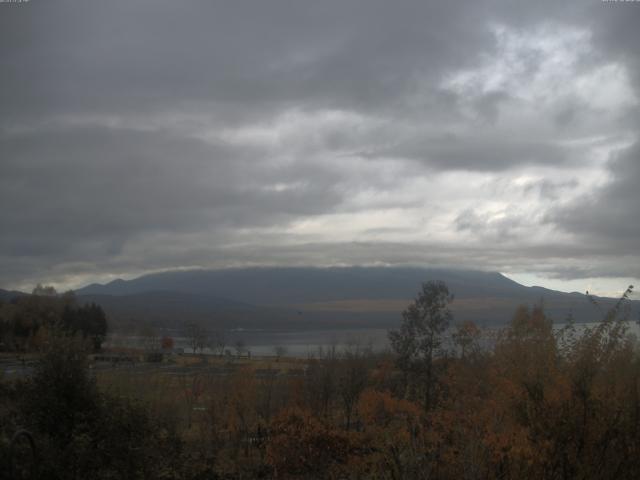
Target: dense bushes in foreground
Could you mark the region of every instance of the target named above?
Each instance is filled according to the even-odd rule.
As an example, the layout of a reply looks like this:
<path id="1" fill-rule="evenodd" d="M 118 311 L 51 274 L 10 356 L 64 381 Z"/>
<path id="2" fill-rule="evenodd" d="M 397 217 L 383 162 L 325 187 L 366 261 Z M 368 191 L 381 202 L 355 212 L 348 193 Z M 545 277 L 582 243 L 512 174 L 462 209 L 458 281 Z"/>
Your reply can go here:
<path id="1" fill-rule="evenodd" d="M 438 479 L 604 479 L 637 478 L 640 471 L 640 357 L 635 339 L 627 334 L 623 300 L 596 326 L 584 329 L 570 325 L 556 332 L 540 308 L 520 308 L 498 336 L 490 353 L 477 347 L 478 334 L 471 325 L 460 326 L 458 356 L 435 353 L 440 343 L 423 344 L 425 355 L 415 355 L 411 341 L 403 343 L 405 356 L 375 356 L 355 347 L 341 355 L 330 353 L 308 363 L 305 377 L 260 377 L 248 367 L 230 375 L 192 384 L 186 404 L 191 414 L 195 403 L 202 406 L 199 416 L 185 426 L 130 399 L 99 391 L 85 367 L 83 354 L 70 339 L 60 339 L 43 358 L 33 378 L 1 389 L 1 460 L 8 462 L 8 439 L 20 425 L 33 431 L 38 448 L 40 478 L 171 478 L 180 479 L 233 478 Z M 426 341 L 434 330 L 414 326 L 406 330 Z M 436 320 L 446 318 L 446 294 L 437 305 Z M 427 310 L 411 318 L 430 319 Z"/>
<path id="2" fill-rule="evenodd" d="M 171 478 L 181 451 L 181 443 L 172 428 L 160 419 L 151 419 L 145 408 L 131 399 L 123 399 L 99 392 L 94 380 L 89 376 L 86 363 L 86 345 L 76 338 L 58 337 L 53 339 L 51 348 L 44 353 L 33 376 L 24 381 L 17 382 L 9 387 L 5 386 L 3 407 L 3 452 L 8 474 L 19 475 L 21 470 L 27 469 L 29 476 L 46 479 L 78 479 Z M 31 452 L 18 462 L 11 458 L 7 443 L 11 430 L 15 431 L 20 427 L 32 432 L 36 447 L 34 456 Z M 18 472 L 11 472 L 11 463 L 20 463 L 12 468 Z"/>

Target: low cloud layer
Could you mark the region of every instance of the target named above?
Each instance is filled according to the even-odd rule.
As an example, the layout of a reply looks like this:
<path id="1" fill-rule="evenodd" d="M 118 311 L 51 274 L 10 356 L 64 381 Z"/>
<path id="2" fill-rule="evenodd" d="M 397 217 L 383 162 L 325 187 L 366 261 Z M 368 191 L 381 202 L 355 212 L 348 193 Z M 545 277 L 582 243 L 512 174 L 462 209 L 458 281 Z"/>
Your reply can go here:
<path id="1" fill-rule="evenodd" d="M 0 288 L 25 288 L 41 280 L 65 287 L 163 269 L 255 265 L 432 265 L 487 269 L 551 280 L 604 279 L 602 289 L 640 277 L 640 255 L 637 251 L 640 168 L 640 96 L 639 5 L 609 2 L 473 2 L 467 5 L 447 2 L 326 1 L 308 5 L 293 1 L 249 2 L 87 1 L 0 3 L 0 266 Z"/>

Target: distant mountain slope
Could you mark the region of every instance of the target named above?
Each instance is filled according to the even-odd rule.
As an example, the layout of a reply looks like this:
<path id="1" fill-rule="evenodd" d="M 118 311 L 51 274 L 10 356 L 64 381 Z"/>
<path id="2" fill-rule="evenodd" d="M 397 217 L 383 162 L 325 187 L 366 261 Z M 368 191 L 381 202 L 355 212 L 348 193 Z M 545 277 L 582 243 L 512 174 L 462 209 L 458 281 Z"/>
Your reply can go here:
<path id="1" fill-rule="evenodd" d="M 27 295 L 27 294 L 22 292 L 16 291 L 9 291 L 1 289 L 0 290 L 0 300 L 5 301 L 9 301 L 14 298 L 17 297 Z"/>
<path id="2" fill-rule="evenodd" d="M 104 308 L 112 324 L 117 327 L 135 328 L 141 324 L 153 324 L 174 327 L 180 327 L 190 322 L 209 324 L 213 327 L 228 328 L 234 328 L 240 325 L 258 327 L 263 323 L 267 323 L 271 326 L 281 326 L 284 316 L 275 314 L 267 309 L 210 295 L 201 295 L 188 293 L 165 291 L 153 291 L 122 295 L 114 295 L 94 294 L 76 295 L 80 303 L 97 303 Z"/>
<path id="3" fill-rule="evenodd" d="M 415 268 L 344 267 L 340 268 L 252 268 L 240 269 L 173 271 L 146 275 L 129 281 L 117 280 L 104 285 L 93 284 L 76 292 L 83 301 L 91 300 L 103 305 L 114 318 L 139 318 L 161 323 L 194 320 L 247 328 L 297 327 L 324 328 L 363 326 L 387 327 L 397 324 L 402 310 L 416 294 L 422 282 L 430 280 L 444 280 L 457 298 L 452 307 L 457 320 L 471 319 L 483 324 L 505 324 L 518 305 L 542 302 L 549 315 L 556 320 L 564 320 L 570 312 L 577 321 L 596 321 L 601 315 L 582 294 L 558 292 L 539 287 L 525 287 L 496 272 Z M 612 306 L 615 299 L 600 299 L 603 309 Z M 634 302 L 636 312 L 639 302 Z"/>
<path id="4" fill-rule="evenodd" d="M 378 299 L 383 298 L 412 298 L 422 282 L 429 280 L 443 280 L 458 297 L 517 295 L 525 291 L 527 287 L 522 286 L 498 273 L 473 271 L 408 268 L 344 267 L 340 268 L 256 268 L 240 269 L 173 271 L 147 275 L 128 281 L 116 280 L 105 285 L 94 284 L 78 290 L 78 295 L 93 294 L 122 295 L 162 290 L 196 294 L 213 294 L 217 296 L 259 305 L 279 305 L 360 298 Z"/>

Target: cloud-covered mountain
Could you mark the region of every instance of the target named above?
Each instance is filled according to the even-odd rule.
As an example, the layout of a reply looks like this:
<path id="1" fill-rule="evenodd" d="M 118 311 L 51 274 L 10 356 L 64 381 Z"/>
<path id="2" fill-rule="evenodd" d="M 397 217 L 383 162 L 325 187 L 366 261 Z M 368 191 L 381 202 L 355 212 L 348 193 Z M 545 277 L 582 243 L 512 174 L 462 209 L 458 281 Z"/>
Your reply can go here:
<path id="1" fill-rule="evenodd" d="M 78 295 L 93 294 L 123 295 L 155 291 L 171 291 L 201 295 L 208 294 L 259 305 L 280 305 L 353 299 L 380 299 L 391 298 L 410 299 L 417 291 L 421 283 L 428 280 L 444 280 L 456 295 L 463 298 L 499 295 L 517 295 L 529 290 L 499 273 L 476 271 L 433 269 L 373 267 L 336 267 L 332 268 L 261 268 L 172 271 L 147 275 L 128 281 L 119 279 L 105 285 L 93 284 L 75 291 Z"/>
<path id="2" fill-rule="evenodd" d="M 542 303 L 550 316 L 560 322 L 571 313 L 577 321 L 595 321 L 603 315 L 590 304 L 584 294 L 559 292 L 538 287 L 525 287 L 498 273 L 464 270 L 375 267 L 343 267 L 338 268 L 264 268 L 172 271 L 147 275 L 131 280 L 117 280 L 104 285 L 94 284 L 75 291 L 82 300 L 99 302 L 119 320 L 140 318 L 158 323 L 176 324 L 190 319 L 225 327 L 266 328 L 392 327 L 399 322 L 401 312 L 417 293 L 421 283 L 430 280 L 444 280 L 455 297 L 452 307 L 457 320 L 470 319 L 482 324 L 505 324 L 519 304 Z M 612 299 L 600 299 L 604 309 L 614 304 Z"/>

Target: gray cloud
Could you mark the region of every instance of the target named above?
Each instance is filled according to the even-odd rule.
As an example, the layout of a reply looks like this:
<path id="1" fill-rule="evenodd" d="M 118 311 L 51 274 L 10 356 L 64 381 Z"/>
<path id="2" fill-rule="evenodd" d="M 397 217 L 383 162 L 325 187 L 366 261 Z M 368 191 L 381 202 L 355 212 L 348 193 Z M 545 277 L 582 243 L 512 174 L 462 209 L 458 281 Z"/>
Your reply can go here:
<path id="1" fill-rule="evenodd" d="M 568 162 L 570 158 L 569 151 L 561 146 L 551 143 L 537 142 L 521 139 L 492 138 L 488 136 L 477 137 L 473 135 L 462 136 L 454 134 L 446 134 L 441 136 L 430 138 L 415 138 L 404 143 L 376 153 L 376 156 L 390 156 L 418 160 L 430 166 L 443 169 L 489 170 L 487 171 L 503 170 L 523 164 L 548 164 L 555 165 Z"/>
<path id="2" fill-rule="evenodd" d="M 562 194 L 568 190 L 575 189 L 579 184 L 579 180 L 573 178 L 561 181 L 554 181 L 550 179 L 543 179 L 526 184 L 523 189 L 525 193 L 535 192 L 544 200 L 554 201 L 559 199 Z"/>
<path id="3" fill-rule="evenodd" d="M 411 1 L 397 7 L 382 1 L 366 2 L 321 2 L 313 6 L 285 0 L 258 4 L 254 2 L 215 2 L 183 4 L 169 1 L 116 2 L 45 2 L 34 0 L 32 4 L 2 16 L 2 62 L 11 72 L 2 91 L 2 102 L 14 112 L 71 111 L 134 111 L 172 107 L 178 102 L 206 102 L 210 104 L 240 104 L 254 111 L 273 108 L 273 104 L 332 105 L 372 108 L 398 100 L 416 75 L 436 76 L 445 66 L 460 65 L 474 57 L 471 46 L 492 41 L 489 35 L 474 19 L 481 7 L 457 9 Z"/>
<path id="4" fill-rule="evenodd" d="M 570 204 L 551 212 L 549 220 L 553 222 L 560 228 L 575 234 L 584 242 L 594 244 L 609 249 L 610 255 L 621 257 L 631 255 L 638 255 L 638 240 L 640 236 L 640 225 L 638 221 L 640 209 L 640 192 L 638 188 L 640 184 L 640 143 L 636 143 L 615 154 L 608 164 L 611 179 L 601 188 L 589 194 L 582 196 Z"/>
<path id="5" fill-rule="evenodd" d="M 85 1 L 31 2 L 0 5 L 0 286 L 20 285 L 42 279 L 71 283 L 101 275 L 124 275 L 165 268 L 246 264 L 312 264 L 433 263 L 493 269 L 529 270 L 560 277 L 635 275 L 638 198 L 633 189 L 640 178 L 637 145 L 625 151 L 605 167 L 603 159 L 623 141 L 635 141 L 640 122 L 633 96 L 640 97 L 639 9 L 632 5 L 577 2 L 510 2 L 486 0 L 461 5 L 455 2 L 334 0 L 310 3 L 288 0 L 263 2 Z M 595 177 L 609 171 L 612 181 L 602 187 Z"/>
<path id="6" fill-rule="evenodd" d="M 0 155 L 4 158 L 0 194 L 0 203 L 16 207 L 0 210 L 0 221 L 6 228 L 0 240 L 0 250 L 19 256 L 75 252 L 82 244 L 95 243 L 106 256 L 132 236 L 143 233 L 170 231 L 197 231 L 213 224 L 220 230 L 261 225 L 275 225 L 291 217 L 329 211 L 340 202 L 343 195 L 336 186 L 338 175 L 319 165 L 289 167 L 273 165 L 268 158 L 269 152 L 248 148 L 233 148 L 224 144 L 212 145 L 196 139 L 174 138 L 167 132 L 137 132 L 130 130 L 83 128 L 69 131 L 39 132 L 35 135 L 18 136 L 3 140 Z M 281 190 L 268 186 L 281 184 L 294 186 Z"/>
<path id="7" fill-rule="evenodd" d="M 488 242 L 507 242 L 517 238 L 516 231 L 521 227 L 524 220 L 522 216 L 512 212 L 512 207 L 506 210 L 499 218 L 492 218 L 493 216 L 489 214 L 482 214 L 477 212 L 473 209 L 466 209 L 457 216 L 454 223 L 458 232 L 469 232 L 478 238 L 482 238 Z"/>

